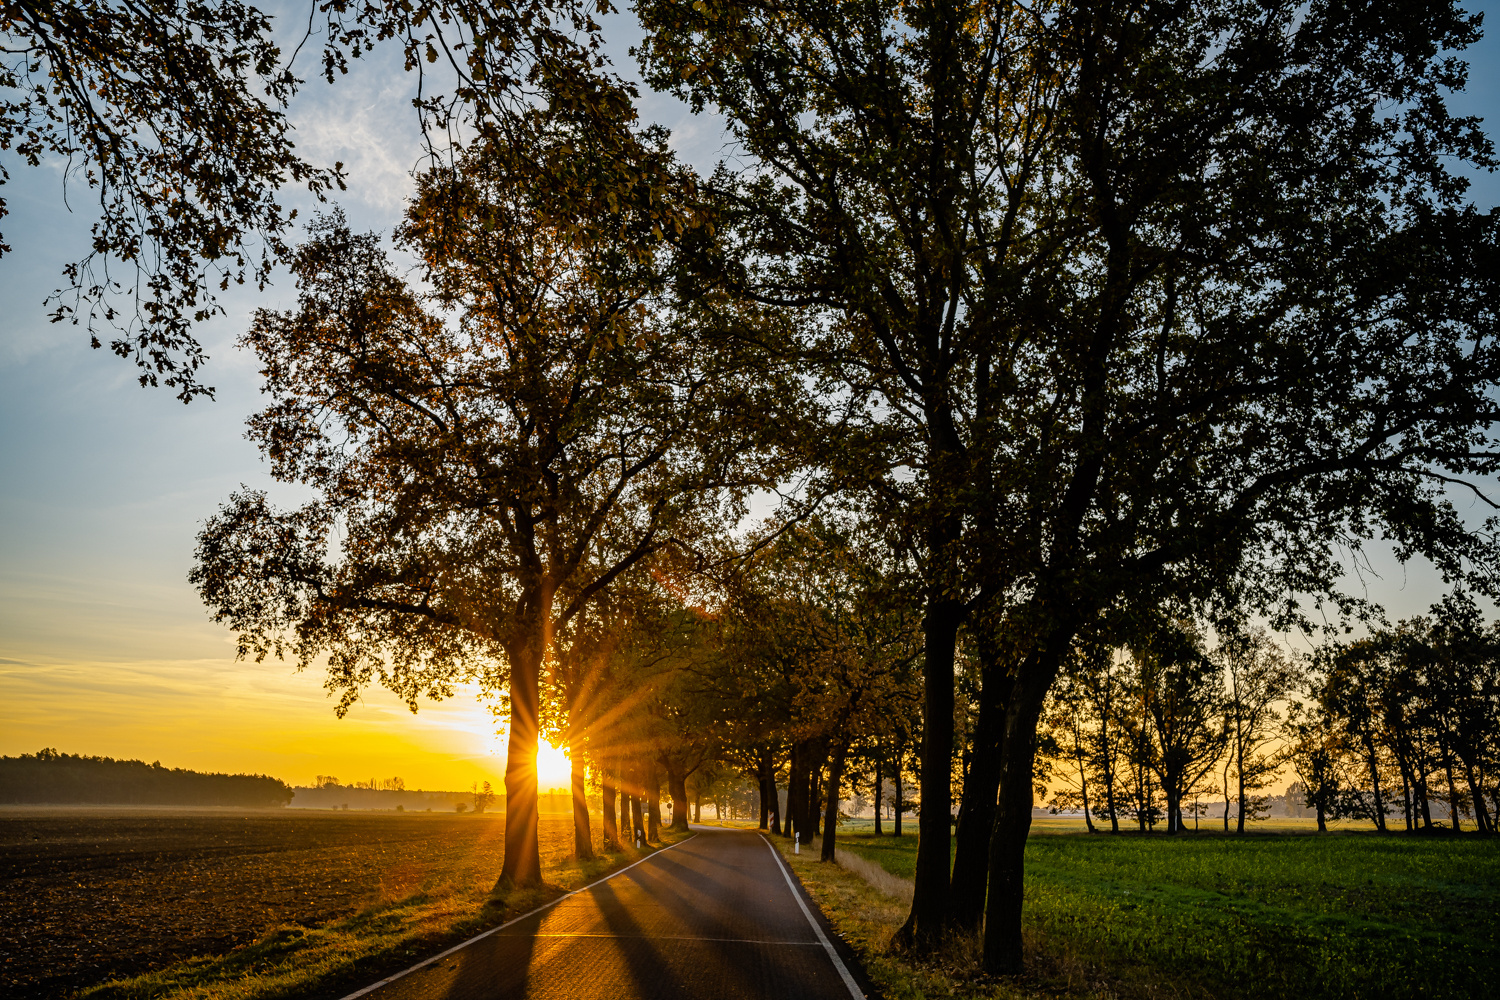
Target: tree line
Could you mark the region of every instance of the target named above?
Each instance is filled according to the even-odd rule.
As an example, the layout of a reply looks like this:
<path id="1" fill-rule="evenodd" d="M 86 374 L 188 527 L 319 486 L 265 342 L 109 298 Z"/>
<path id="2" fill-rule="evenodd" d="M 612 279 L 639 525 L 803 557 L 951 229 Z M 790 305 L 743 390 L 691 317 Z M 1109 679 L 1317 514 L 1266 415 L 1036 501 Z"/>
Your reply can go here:
<path id="1" fill-rule="evenodd" d="M 1216 767 L 1247 804 L 1267 753 L 1256 644 L 1217 653 L 1237 692 L 1232 721 L 1207 706 L 1220 675 L 1193 631 L 1259 615 L 1277 629 L 1377 615 L 1342 586 L 1343 554 L 1384 542 L 1481 598 L 1498 592 L 1493 528 L 1466 520 L 1449 491 L 1468 489 L 1494 507 L 1500 213 L 1471 202 L 1461 170 L 1497 165 L 1481 122 L 1448 111 L 1481 20 L 1449 3 L 1358 11 L 1340 5 L 925 2 L 921 4 L 637 0 L 639 84 L 611 67 L 587 2 L 383 5 L 326 4 L 329 75 L 347 54 L 390 41 L 443 83 L 419 104 L 429 152 L 396 241 L 417 265 L 406 274 L 334 210 L 277 251 L 298 285 L 291 309 L 258 311 L 242 342 L 262 366 L 269 403 L 249 425 L 275 476 L 314 498 L 288 511 L 254 490 L 235 494 L 201 532 L 192 582 L 245 655 L 324 663 L 342 712 L 366 685 L 384 684 L 413 707 L 471 680 L 493 695 L 508 731 L 504 882 L 537 881 L 535 758 L 538 736 L 553 733 L 573 750 L 576 829 L 587 830 L 583 793 L 597 772 L 607 838 L 650 835 L 657 788 L 676 801 L 702 767 L 732 766 L 787 787 L 783 833 L 827 829 L 856 766 L 911 767 L 920 782 L 914 905 L 896 945 L 925 952 L 953 933 L 982 932 L 990 972 L 1021 971 L 1024 846 L 1053 745 L 1076 720 L 1074 760 L 1113 775 L 1090 786 L 1180 829 L 1185 797 Z M 1423 803 L 1438 771 L 1448 792 L 1488 773 L 1460 720 L 1473 706 L 1416 666 L 1412 721 L 1379 735 L 1377 757 Z M 737 155 L 709 172 L 677 160 L 665 130 L 636 114 L 640 86 L 720 115 Z M 1334 811 L 1351 798 L 1334 731 L 1359 744 L 1330 694 L 1299 709 L 1298 775 Z M 5 15 L 37 66 L 115 67 L 45 46 L 62 30 L 23 3 Z M 190 334 L 141 337 L 146 362 L 196 371 Z M 252 215 L 214 223 L 226 243 L 166 240 L 192 262 L 273 221 Z M 273 127 L 256 184 L 296 175 Z M 1090 677 L 1119 670 L 1118 710 L 1090 709 Z M 1080 750 L 1102 725 L 1119 755 L 1102 765 Z M 768 496 L 776 507 L 764 524 L 748 516 Z M 9 122 L 48 106 L 10 106 Z"/>
<path id="2" fill-rule="evenodd" d="M 0 801 L 13 804 L 42 803 L 57 804 L 282 807 L 292 801 L 293 791 L 284 781 L 264 775 L 207 773 L 139 761 L 60 753 L 51 747 L 31 754 L 0 758 Z"/>
<path id="3" fill-rule="evenodd" d="M 1458 592 L 1435 604 L 1430 615 L 1375 629 L 1358 641 L 1328 643 L 1304 660 L 1292 657 L 1264 632 L 1231 631 L 1210 651 L 1192 624 L 1166 623 L 1172 639 L 1130 647 L 1080 648 L 1050 696 L 1043 728 L 1053 811 L 1081 811 L 1091 832 L 1096 820 L 1118 833 L 1122 821 L 1141 830 L 1183 830 L 1182 803 L 1192 801 L 1198 816 L 1210 811 L 1200 800 L 1217 803 L 1223 829 L 1244 833 L 1247 822 L 1267 815 L 1271 782 L 1290 773 L 1296 779 L 1288 792 L 1315 815 L 1320 832 L 1334 819 L 1362 819 L 1384 832 L 1396 816 L 1405 830 L 1433 830 L 1444 815 L 1448 830 L 1460 831 L 1467 816 L 1480 832 L 1493 833 L 1500 783 L 1500 631 L 1484 622 L 1472 599 Z"/>

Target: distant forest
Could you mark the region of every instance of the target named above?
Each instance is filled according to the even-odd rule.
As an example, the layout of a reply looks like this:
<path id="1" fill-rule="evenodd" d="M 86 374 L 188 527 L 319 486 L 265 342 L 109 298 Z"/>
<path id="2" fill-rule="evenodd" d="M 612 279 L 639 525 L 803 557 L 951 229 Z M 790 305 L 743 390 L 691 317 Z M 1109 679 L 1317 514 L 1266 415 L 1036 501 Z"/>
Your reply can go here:
<path id="1" fill-rule="evenodd" d="M 287 783 L 267 775 L 205 773 L 135 760 L 117 760 L 107 757 L 66 754 L 48 747 L 33 754 L 0 757 L 0 804 L 179 805 L 190 806 L 285 807 L 294 795 Z"/>

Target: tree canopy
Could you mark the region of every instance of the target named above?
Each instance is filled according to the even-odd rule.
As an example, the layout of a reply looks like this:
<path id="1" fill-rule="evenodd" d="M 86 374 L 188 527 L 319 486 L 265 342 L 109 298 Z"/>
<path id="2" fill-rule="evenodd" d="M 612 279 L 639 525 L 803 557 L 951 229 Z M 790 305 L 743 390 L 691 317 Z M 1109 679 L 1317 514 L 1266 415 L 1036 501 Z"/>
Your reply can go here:
<path id="1" fill-rule="evenodd" d="M 920 735 L 921 829 L 913 910 L 899 942 L 923 951 L 982 920 L 987 968 L 1020 972 L 1023 866 L 1047 714 L 1068 718 L 1079 786 L 1102 769 L 1112 821 L 1117 768 L 1134 769 L 1138 816 L 1154 824 L 1158 784 L 1171 832 L 1232 743 L 1243 811 L 1276 701 L 1291 681 L 1230 643 L 1210 656 L 1201 635 L 1251 616 L 1310 626 L 1312 605 L 1373 620 L 1378 610 L 1341 590 L 1341 554 L 1382 538 L 1477 593 L 1498 597 L 1493 517 L 1477 525 L 1454 502 L 1463 490 L 1495 509 L 1500 212 L 1470 204 L 1459 168 L 1497 166 L 1480 122 L 1447 111 L 1481 20 L 1451 4 L 1059 3 L 640 0 L 644 83 L 724 116 L 736 154 L 706 177 L 675 161 L 663 131 L 635 118 L 631 88 L 597 57 L 597 25 L 570 6 L 576 37 L 509 53 L 486 7 L 420 10 L 475 41 L 451 60 L 455 103 L 426 104 L 429 121 L 473 123 L 473 140 L 425 173 L 401 237 L 422 262 L 423 292 L 398 279 L 371 241 L 326 222 L 295 260 L 303 296 L 297 314 L 261 314 L 247 341 L 263 357 L 274 402 L 252 429 L 280 476 L 315 486 L 320 500 L 289 515 L 243 494 L 204 531 L 196 582 L 248 651 L 334 652 L 332 683 L 346 695 L 379 676 L 412 699 L 485 660 L 509 680 L 512 767 L 506 811 L 524 815 L 546 657 L 562 690 L 588 657 L 651 694 L 614 705 L 676 704 L 620 741 L 645 748 L 692 717 L 729 735 L 715 752 L 757 780 L 765 817 L 784 758 L 793 836 L 836 817 L 837 795 L 875 695 L 898 703 L 903 669 L 920 666 L 923 703 L 894 729 Z M 1289 712 L 1289 754 L 1315 799 L 1337 798 L 1339 721 L 1365 718 L 1330 701 Z M 656 767 L 687 766 L 659 748 L 600 766 L 607 811 L 639 830 L 657 810 Z M 669 681 L 627 670 L 649 622 L 694 636 Z M 745 497 L 779 487 L 825 517 L 745 535 Z M 702 697 L 714 685 L 761 703 L 732 721 Z M 1447 722 L 1424 727 L 1453 767 L 1468 751 Z M 489 45 L 527 73 L 490 83 Z M 506 875 L 533 871 L 523 836 L 507 848 Z M 1470 705 L 1451 688 L 1434 685 L 1433 704 Z"/>

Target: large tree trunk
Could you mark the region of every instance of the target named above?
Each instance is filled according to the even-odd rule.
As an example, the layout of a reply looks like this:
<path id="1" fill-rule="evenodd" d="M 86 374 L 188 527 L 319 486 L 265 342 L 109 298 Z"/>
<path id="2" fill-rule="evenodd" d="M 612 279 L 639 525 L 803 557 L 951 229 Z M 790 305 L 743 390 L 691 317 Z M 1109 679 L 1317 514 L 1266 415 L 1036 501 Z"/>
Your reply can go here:
<path id="1" fill-rule="evenodd" d="M 686 772 L 679 766 L 674 765 L 670 758 L 665 758 L 664 763 L 668 779 L 668 788 L 672 806 L 673 818 L 670 829 L 677 832 L 689 832 L 688 816 L 688 800 L 686 788 Z"/>
<path id="2" fill-rule="evenodd" d="M 1180 806 L 1181 796 L 1176 781 L 1164 789 L 1167 801 L 1167 834 L 1176 834 L 1180 832 L 1181 822 L 1181 813 Z"/>
<path id="3" fill-rule="evenodd" d="M 783 831 L 786 836 L 800 843 L 802 814 L 800 802 L 803 785 L 802 770 L 803 744 L 795 741 L 790 748 L 786 817 Z"/>
<path id="4" fill-rule="evenodd" d="M 919 775 L 921 800 L 913 905 L 909 916 L 897 935 L 901 945 L 926 953 L 941 940 L 948 915 L 947 899 L 950 875 L 952 804 L 951 781 L 954 699 L 954 663 L 957 632 L 963 617 L 962 604 L 943 595 L 937 586 L 929 593 L 924 625 L 924 712 Z"/>
<path id="5" fill-rule="evenodd" d="M 776 786 L 775 765 L 774 757 L 769 747 L 760 751 L 760 763 L 763 785 L 763 807 L 762 828 L 773 834 L 780 835 L 780 811 L 778 791 Z"/>
<path id="6" fill-rule="evenodd" d="M 950 923 L 956 928 L 967 931 L 978 931 L 982 924 L 988 880 L 990 846 L 1001 774 L 1001 748 L 1006 713 L 1013 684 L 1012 676 L 1002 671 L 994 651 L 981 648 L 982 668 L 979 711 L 973 741 L 972 764 L 963 788 L 959 822 L 954 838 L 955 852 L 948 903 Z"/>
<path id="7" fill-rule="evenodd" d="M 506 649 L 511 661 L 510 702 L 511 707 L 505 778 L 506 797 L 505 814 L 505 853 L 498 886 L 525 887 L 541 885 L 538 837 L 538 789 L 536 765 L 538 737 L 540 665 L 546 648 L 545 616 L 550 613 L 550 601 L 537 598 L 542 610 L 528 637 Z"/>
<path id="8" fill-rule="evenodd" d="M 757 829 L 769 831 L 770 806 L 768 789 L 767 766 L 764 751 L 757 755 L 756 768 L 758 803 L 758 825 Z"/>
<path id="9" fill-rule="evenodd" d="M 644 845 L 647 839 L 644 823 L 642 797 L 638 794 L 633 794 L 630 799 L 632 837 L 634 845 L 638 847 Z"/>
<path id="10" fill-rule="evenodd" d="M 650 842 L 660 842 L 661 817 L 660 812 L 660 775 L 656 761 L 651 759 L 644 768 L 647 785 L 647 814 L 648 826 L 646 839 Z"/>
<path id="11" fill-rule="evenodd" d="M 898 743 L 897 748 L 896 769 L 894 774 L 893 803 L 893 836 L 900 838 L 903 834 L 904 788 L 902 779 L 903 763 L 902 759 L 904 748 Z"/>
<path id="12" fill-rule="evenodd" d="M 586 796 L 586 766 L 583 756 L 583 750 L 580 740 L 570 747 L 570 770 L 574 835 L 574 857 L 581 862 L 594 859 L 590 821 Z"/>
<path id="13" fill-rule="evenodd" d="M 776 770 L 773 762 L 769 777 L 770 807 L 771 811 L 770 832 L 777 835 L 783 835 L 785 822 L 780 800 L 780 793 L 777 788 L 776 781 Z"/>
<path id="14" fill-rule="evenodd" d="M 602 822 L 605 847 L 609 850 L 616 850 L 620 847 L 619 828 L 617 821 L 616 804 L 617 792 L 611 767 L 605 766 L 600 770 L 602 802 Z"/>
<path id="15" fill-rule="evenodd" d="M 836 740 L 829 766 L 825 790 L 826 801 L 824 811 L 823 837 L 820 857 L 822 861 L 831 862 L 835 861 L 835 845 L 841 782 L 847 751 L 847 739 L 841 737 Z"/>
<path id="16" fill-rule="evenodd" d="M 821 801 L 823 763 L 820 759 L 818 764 L 811 772 L 809 778 L 809 792 L 807 801 L 808 809 L 808 826 L 814 840 L 821 834 L 819 808 Z"/>
<path id="17" fill-rule="evenodd" d="M 798 818 L 799 842 L 804 845 L 810 845 L 818 833 L 819 805 L 817 776 L 821 771 L 828 754 L 828 743 L 826 739 L 806 740 L 799 756 L 802 771 Z"/>
<path id="18" fill-rule="evenodd" d="M 874 775 L 874 793 L 873 798 L 875 818 L 874 823 L 874 836 L 882 836 L 882 819 L 881 815 L 883 786 L 882 761 L 881 756 L 877 752 Z"/>
<path id="19" fill-rule="evenodd" d="M 983 959 L 985 970 L 993 974 L 1016 975 L 1023 971 L 1024 959 L 1021 919 L 1024 890 L 1024 853 L 1029 831 L 1033 801 L 1033 771 L 1037 729 L 1042 707 L 1066 648 L 1072 642 L 1072 631 L 1058 631 L 1046 646 L 1031 653 L 1018 665 L 1015 690 L 1007 711 L 1001 754 L 1001 777 L 990 856 L 990 878 L 985 917 Z"/>

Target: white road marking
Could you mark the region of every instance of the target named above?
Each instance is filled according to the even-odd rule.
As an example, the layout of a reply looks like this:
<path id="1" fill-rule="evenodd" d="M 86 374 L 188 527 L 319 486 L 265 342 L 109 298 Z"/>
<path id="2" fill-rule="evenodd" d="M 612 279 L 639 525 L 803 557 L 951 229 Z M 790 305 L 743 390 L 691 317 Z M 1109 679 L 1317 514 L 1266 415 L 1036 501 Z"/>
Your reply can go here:
<path id="1" fill-rule="evenodd" d="M 699 834 L 695 833 L 690 837 L 661 849 L 595 882 L 561 896 L 505 923 L 480 933 L 454 946 L 435 956 L 385 978 L 346 996 L 341 1000 L 355 1000 L 414 972 L 440 962 L 449 956 L 478 941 L 491 936 L 504 929 L 558 904 L 571 896 L 585 891 L 625 873 L 635 866 L 689 841 Z"/>
<path id="2" fill-rule="evenodd" d="M 773 855 L 785 879 L 789 889 L 844 982 L 854 1000 L 864 1000 L 865 996 L 859 986 L 816 920 L 811 913 L 791 877 L 789 869 L 774 846 L 763 834 L 762 838 Z"/>

